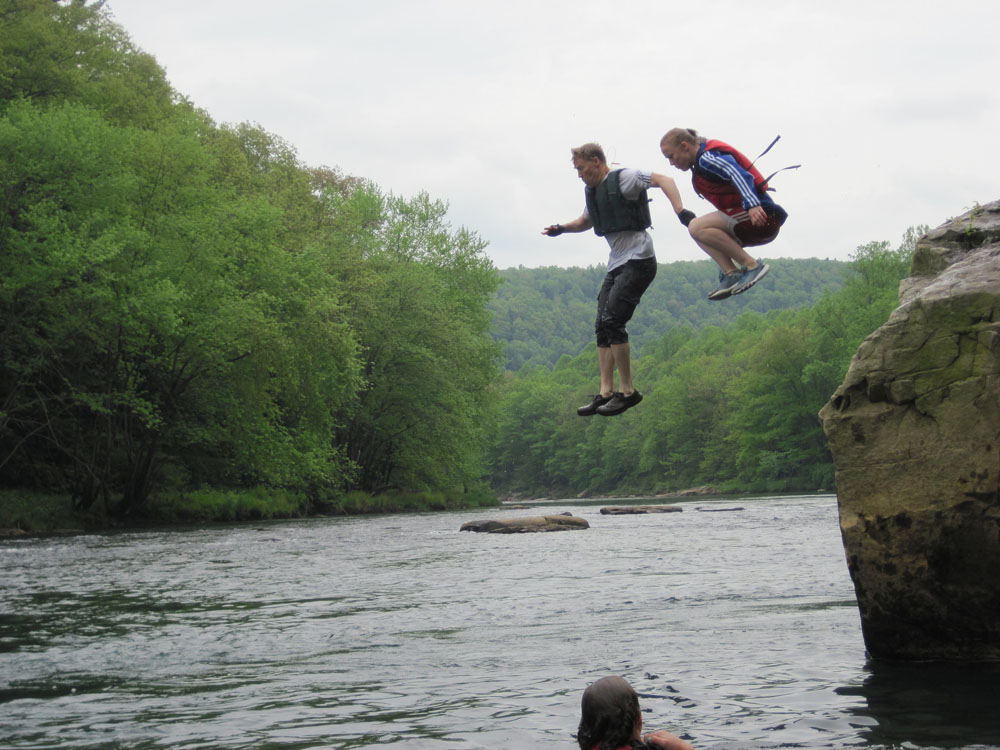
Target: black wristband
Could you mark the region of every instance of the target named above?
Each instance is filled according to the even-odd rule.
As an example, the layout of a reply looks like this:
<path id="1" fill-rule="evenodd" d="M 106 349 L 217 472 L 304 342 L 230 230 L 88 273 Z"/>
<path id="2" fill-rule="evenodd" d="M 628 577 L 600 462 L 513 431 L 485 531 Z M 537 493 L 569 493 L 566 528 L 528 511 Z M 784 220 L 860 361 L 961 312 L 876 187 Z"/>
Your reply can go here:
<path id="1" fill-rule="evenodd" d="M 677 214 L 679 220 L 684 226 L 688 226 L 693 219 L 696 218 L 696 214 L 688 209 L 684 209 Z"/>
<path id="2" fill-rule="evenodd" d="M 555 224 L 548 232 L 549 236 L 557 236 L 561 234 L 565 231 L 564 227 L 560 224 Z"/>

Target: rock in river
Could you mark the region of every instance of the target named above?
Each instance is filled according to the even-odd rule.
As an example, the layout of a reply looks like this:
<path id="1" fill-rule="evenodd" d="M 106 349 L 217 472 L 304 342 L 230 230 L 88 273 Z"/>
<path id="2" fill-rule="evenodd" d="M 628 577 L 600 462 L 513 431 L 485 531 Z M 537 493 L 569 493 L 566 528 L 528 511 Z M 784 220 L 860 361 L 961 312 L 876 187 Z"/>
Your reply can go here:
<path id="1" fill-rule="evenodd" d="M 910 277 L 900 284 L 900 304 L 886 323 L 863 342 L 851 362 L 846 378 L 820 413 L 834 460 L 842 537 L 857 597 L 866 647 L 873 658 L 902 659 L 1000 660 L 1000 200 L 974 209 L 923 236 L 916 246 Z"/>
<path id="2" fill-rule="evenodd" d="M 460 531 L 467 531 L 493 533 L 523 533 L 561 531 L 589 528 L 589 524 L 585 519 L 567 514 L 561 515 L 552 515 L 525 517 L 501 520 L 489 520 L 466 522 L 460 527 Z"/>
<path id="3" fill-rule="evenodd" d="M 660 513 L 679 512 L 683 510 L 679 505 L 642 505 L 640 506 L 610 506 L 601 508 L 600 513 L 604 515 L 648 514 Z"/>

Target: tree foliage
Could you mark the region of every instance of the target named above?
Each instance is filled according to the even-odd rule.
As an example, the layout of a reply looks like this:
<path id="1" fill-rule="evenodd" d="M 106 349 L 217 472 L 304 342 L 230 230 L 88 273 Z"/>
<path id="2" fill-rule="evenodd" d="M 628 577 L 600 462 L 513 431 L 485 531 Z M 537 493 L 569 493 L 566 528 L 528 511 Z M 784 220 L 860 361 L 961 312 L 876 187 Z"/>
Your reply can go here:
<path id="1" fill-rule="evenodd" d="M 830 260 L 770 258 L 772 280 L 754 289 L 754 294 L 734 297 L 723 305 L 707 300 L 707 294 L 717 283 L 717 266 L 711 261 L 661 263 L 655 280 L 644 296 L 629 327 L 633 350 L 640 355 L 647 345 L 656 342 L 666 329 L 689 326 L 696 328 L 729 325 L 746 312 L 766 313 L 773 310 L 808 307 L 843 283 L 844 262 Z M 505 344 L 506 368 L 514 372 L 527 365 L 554 365 L 563 354 L 577 355 L 594 337 L 595 296 L 605 272 L 603 267 L 592 266 L 587 268 L 510 268 L 500 272 L 503 282 L 489 306 L 494 316 L 492 333 Z"/>
<path id="2" fill-rule="evenodd" d="M 357 486 L 370 491 L 400 486 L 425 488 L 475 485 L 482 474 L 483 428 L 491 407 L 500 347 L 489 335 L 489 318 L 484 304 L 496 286 L 495 270 L 482 254 L 485 243 L 469 231 L 451 232 L 445 220 L 446 206 L 422 193 L 410 201 L 383 195 L 373 186 L 365 185 L 353 190 L 346 200 L 360 216 L 377 206 L 381 220 L 369 228 L 373 234 L 360 261 L 365 268 L 353 277 L 351 298 L 358 304 L 351 319 L 360 336 L 365 383 L 340 435 L 351 459 L 358 465 Z"/>
<path id="3" fill-rule="evenodd" d="M 445 220 L 447 206 L 422 195 L 410 200 L 384 196 L 373 186 L 329 169 L 307 169 L 283 140 L 252 125 L 218 126 L 171 90 L 155 60 L 135 48 L 99 5 L 7 0 L 0 7 L 0 316 L 0 481 L 6 486 L 71 492 L 81 508 L 100 501 L 119 513 L 140 512 L 152 492 L 163 489 L 269 487 L 306 491 L 316 498 L 361 488 L 447 489 L 473 486 L 482 476 L 483 425 L 494 398 L 498 348 L 489 334 L 485 303 L 496 287 L 496 273 L 483 253 L 485 243 L 464 228 L 453 232 Z"/>
<path id="4" fill-rule="evenodd" d="M 864 337 L 884 322 L 896 304 L 898 282 L 907 275 L 915 241 L 924 228 L 910 229 L 897 249 L 879 241 L 858 248 L 849 263 L 832 266 L 840 276 L 813 304 L 759 312 L 733 308 L 734 319 L 717 324 L 668 326 L 658 339 L 647 338 L 633 364 L 634 379 L 645 398 L 640 406 L 619 417 L 580 419 L 573 407 L 586 402 L 599 381 L 593 343 L 575 357 L 565 356 L 555 364 L 526 367 L 505 377 L 500 414 L 490 453 L 494 486 L 502 492 L 538 495 L 664 492 L 708 484 L 722 489 L 771 491 L 831 488 L 833 480 L 832 464 L 817 413 L 843 378 L 852 355 Z M 557 274 L 543 270 L 541 288 Z M 777 287 L 793 274 L 775 274 Z"/>

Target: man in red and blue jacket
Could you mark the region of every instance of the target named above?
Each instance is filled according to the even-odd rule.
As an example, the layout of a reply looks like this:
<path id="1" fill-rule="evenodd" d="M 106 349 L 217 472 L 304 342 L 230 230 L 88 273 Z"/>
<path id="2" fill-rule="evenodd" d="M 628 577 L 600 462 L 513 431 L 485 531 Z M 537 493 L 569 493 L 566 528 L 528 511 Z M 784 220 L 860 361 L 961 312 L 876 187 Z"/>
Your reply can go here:
<path id="1" fill-rule="evenodd" d="M 720 266 L 720 284 L 707 295 L 710 300 L 720 300 L 747 290 L 764 277 L 769 271 L 769 265 L 749 255 L 744 248 L 766 244 L 775 239 L 788 214 L 770 198 L 766 180 L 745 155 L 722 141 L 705 139 L 692 129 L 674 128 L 661 138 L 661 151 L 675 168 L 692 172 L 692 181 L 695 192 L 713 204 L 717 211 L 698 217 L 687 209 L 677 214 L 698 245 Z"/>

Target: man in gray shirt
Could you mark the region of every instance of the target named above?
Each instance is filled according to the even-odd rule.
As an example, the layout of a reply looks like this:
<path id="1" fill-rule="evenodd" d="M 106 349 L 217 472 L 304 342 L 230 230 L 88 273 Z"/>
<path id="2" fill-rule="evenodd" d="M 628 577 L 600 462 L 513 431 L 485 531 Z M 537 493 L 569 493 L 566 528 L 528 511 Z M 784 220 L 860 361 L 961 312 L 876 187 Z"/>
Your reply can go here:
<path id="1" fill-rule="evenodd" d="M 573 166 L 585 186 L 586 206 L 580 216 L 564 224 L 554 224 L 543 229 L 541 233 L 552 237 L 568 232 L 578 233 L 593 228 L 597 235 L 605 237 L 610 247 L 607 272 L 598 297 L 598 308 L 595 326 L 601 384 L 601 389 L 588 404 L 577 408 L 579 416 L 616 415 L 641 402 L 642 396 L 635 388 L 632 380 L 629 338 L 626 328 L 642 295 L 655 276 L 657 268 L 652 239 L 646 230 L 651 224 L 647 191 L 651 185 L 662 189 L 678 216 L 685 209 L 673 179 L 663 175 L 631 169 L 610 169 L 602 148 L 595 142 L 572 149 Z M 614 369 L 618 371 L 620 391 L 614 389 Z"/>

